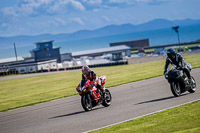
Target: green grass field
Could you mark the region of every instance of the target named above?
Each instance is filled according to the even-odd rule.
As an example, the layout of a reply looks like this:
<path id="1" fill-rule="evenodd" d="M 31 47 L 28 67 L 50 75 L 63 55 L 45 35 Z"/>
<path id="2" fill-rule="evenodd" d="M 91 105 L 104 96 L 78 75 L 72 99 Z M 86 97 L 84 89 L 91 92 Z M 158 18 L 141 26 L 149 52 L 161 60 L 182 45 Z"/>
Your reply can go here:
<path id="1" fill-rule="evenodd" d="M 74 71 L 70 72 L 56 74 L 46 75 L 34 77 L 19 79 L 0 81 L 0 111 L 4 111 L 16 108 L 48 101 L 69 96 L 76 95 L 77 93 L 75 89 L 79 83 L 81 79 L 81 71 Z M 128 83 L 141 80 L 163 75 L 164 60 L 160 60 L 162 61 L 157 61 L 145 63 L 126 65 L 107 67 L 97 68 L 93 69 L 97 74 L 99 76 L 103 75 L 107 75 L 106 87 L 116 86 L 122 84 Z M 193 68 L 200 67 L 200 54 L 193 55 L 184 57 L 187 62 L 191 64 Z"/>
<path id="2" fill-rule="evenodd" d="M 200 102 L 197 102 L 185 105 L 168 110 L 164 111 L 151 115 L 143 117 L 133 120 L 119 124 L 106 128 L 99 130 L 91 132 L 94 133 L 200 133 Z"/>

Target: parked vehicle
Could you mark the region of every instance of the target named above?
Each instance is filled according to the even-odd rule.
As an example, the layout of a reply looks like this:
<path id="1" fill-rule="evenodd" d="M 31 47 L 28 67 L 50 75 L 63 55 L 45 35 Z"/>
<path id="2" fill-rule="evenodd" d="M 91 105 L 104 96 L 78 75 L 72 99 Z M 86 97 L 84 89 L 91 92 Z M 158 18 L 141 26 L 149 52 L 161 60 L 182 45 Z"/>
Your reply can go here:
<path id="1" fill-rule="evenodd" d="M 106 107 L 110 106 L 112 98 L 111 95 L 110 91 L 104 87 L 105 81 L 106 81 L 106 75 L 99 77 L 97 81 L 98 91 L 96 87 L 91 88 L 93 87 L 90 84 L 90 80 L 81 80 L 80 84 L 78 85 L 76 89 L 79 94 L 81 97 L 81 102 L 82 106 L 85 111 L 90 111 L 94 107 L 101 104 Z"/>
<path id="2" fill-rule="evenodd" d="M 183 93 L 187 91 L 191 93 L 194 93 L 196 90 L 196 84 L 195 80 L 191 75 L 191 79 L 188 79 L 187 75 L 185 74 L 181 68 L 174 68 L 172 69 L 165 74 L 165 77 L 168 81 L 170 85 L 171 89 L 172 92 L 175 97 L 177 97 L 181 95 Z"/>

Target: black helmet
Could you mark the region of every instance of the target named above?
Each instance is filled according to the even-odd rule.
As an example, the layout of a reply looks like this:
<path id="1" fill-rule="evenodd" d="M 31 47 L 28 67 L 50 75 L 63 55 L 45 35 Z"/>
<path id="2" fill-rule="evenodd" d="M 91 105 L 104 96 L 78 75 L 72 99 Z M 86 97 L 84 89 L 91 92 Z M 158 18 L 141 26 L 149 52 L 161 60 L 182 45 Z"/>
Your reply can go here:
<path id="1" fill-rule="evenodd" d="M 169 48 L 167 51 L 167 56 L 171 59 L 175 58 L 176 53 L 174 49 L 173 48 Z"/>

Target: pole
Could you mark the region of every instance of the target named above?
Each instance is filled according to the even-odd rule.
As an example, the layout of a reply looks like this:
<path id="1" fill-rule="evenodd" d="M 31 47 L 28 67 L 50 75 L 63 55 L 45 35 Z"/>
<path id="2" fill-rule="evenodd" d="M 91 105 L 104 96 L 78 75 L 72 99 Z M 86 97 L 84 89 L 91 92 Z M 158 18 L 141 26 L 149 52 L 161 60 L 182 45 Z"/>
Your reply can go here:
<path id="1" fill-rule="evenodd" d="M 179 45 L 180 43 L 179 32 L 177 32 L 178 40 Z"/>
<path id="2" fill-rule="evenodd" d="M 14 49 L 15 53 L 16 61 L 18 61 L 17 57 L 17 53 L 15 43 L 14 44 Z"/>
<path id="3" fill-rule="evenodd" d="M 181 46 L 180 42 L 179 33 L 180 32 L 177 32 L 178 41 L 179 45 L 179 50 Z"/>
<path id="4" fill-rule="evenodd" d="M 179 26 L 175 26 L 171 28 L 174 29 L 174 30 L 177 34 L 178 39 L 179 51 L 180 49 L 180 44 L 181 46 L 180 41 L 179 34 L 178 30 Z"/>

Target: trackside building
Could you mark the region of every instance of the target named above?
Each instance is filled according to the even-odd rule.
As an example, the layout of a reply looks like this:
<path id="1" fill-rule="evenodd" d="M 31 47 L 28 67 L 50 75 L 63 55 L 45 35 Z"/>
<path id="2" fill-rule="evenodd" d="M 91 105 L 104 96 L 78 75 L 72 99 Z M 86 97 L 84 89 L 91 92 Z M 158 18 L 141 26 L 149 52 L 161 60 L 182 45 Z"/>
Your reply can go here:
<path id="1" fill-rule="evenodd" d="M 50 41 L 45 41 L 34 43 L 36 44 L 36 48 L 31 50 L 30 53 L 31 53 L 31 57 L 24 58 L 22 57 L 18 57 L 18 59 L 14 58 L 1 59 L 0 62 L 0 75 L 3 75 L 13 73 L 27 73 L 38 72 L 53 71 L 57 71 L 60 69 L 64 70 L 69 69 L 74 69 L 78 68 L 83 65 L 89 65 L 94 67 L 109 65 L 122 64 L 128 62 L 122 59 L 132 56 L 131 55 L 131 48 L 127 46 L 123 45 L 111 47 L 97 49 L 89 50 L 74 52 L 70 53 L 60 54 L 60 47 L 53 47 L 53 40 Z"/>
<path id="2" fill-rule="evenodd" d="M 9 72 L 10 73 L 23 73 L 40 72 L 53 70 L 57 70 L 58 69 L 58 65 L 57 64 L 61 62 L 60 51 L 60 47 L 53 47 L 53 40 L 49 41 L 45 41 L 34 43 L 36 44 L 36 48 L 30 51 L 31 55 L 31 57 L 26 58 L 20 57 L 14 58 L 0 59 L 0 75 L 2 75 Z"/>
<path id="3" fill-rule="evenodd" d="M 72 52 L 72 57 L 75 58 L 79 58 L 85 56 L 92 57 L 101 56 L 107 54 L 112 54 L 112 60 L 120 60 L 127 56 L 128 57 L 132 56 L 131 55 L 131 48 L 127 46 L 123 45 L 122 46 L 118 46 L 112 47 L 104 48 L 89 50 L 74 52 Z"/>
<path id="4" fill-rule="evenodd" d="M 56 59 L 58 61 L 56 62 L 61 62 L 60 53 L 60 47 L 53 47 L 53 43 L 52 45 L 53 40 L 49 41 L 45 41 L 39 42 L 36 43 L 36 48 L 30 51 L 31 54 L 33 59 L 37 62 L 39 61 L 43 61 Z"/>
<path id="5" fill-rule="evenodd" d="M 138 49 L 139 48 L 149 47 L 149 39 L 141 39 L 143 40 L 138 40 L 128 41 L 120 42 L 110 43 L 110 45 L 111 47 L 116 46 L 125 45 L 131 47 L 133 49 L 134 48 Z"/>

